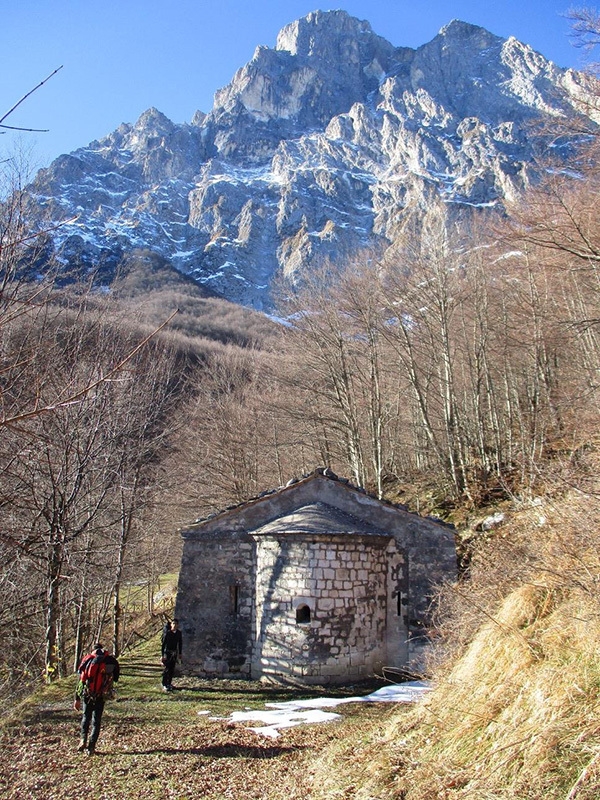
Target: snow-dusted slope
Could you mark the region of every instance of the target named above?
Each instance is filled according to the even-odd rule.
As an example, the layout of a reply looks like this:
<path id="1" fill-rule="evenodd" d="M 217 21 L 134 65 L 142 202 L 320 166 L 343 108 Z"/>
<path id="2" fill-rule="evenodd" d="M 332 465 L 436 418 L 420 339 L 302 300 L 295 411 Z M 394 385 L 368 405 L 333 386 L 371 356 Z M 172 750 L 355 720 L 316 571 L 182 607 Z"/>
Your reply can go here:
<path id="1" fill-rule="evenodd" d="M 281 30 L 275 48 L 258 47 L 253 57 L 216 96 L 210 114 L 197 113 L 190 124 L 176 125 L 155 109 L 145 112 L 134 125 L 123 125 L 108 136 L 57 160 L 39 173 L 29 192 L 33 204 L 45 208 L 53 219 L 78 218 L 57 231 L 54 244 L 63 261 L 113 268 L 123 253 L 134 247 L 148 247 L 169 259 L 175 267 L 231 300 L 259 308 L 268 307 L 270 281 L 279 270 L 289 272 L 323 258 L 342 259 L 360 247 L 389 243 L 407 202 L 426 202 L 432 192 L 441 193 L 448 202 L 475 205 L 494 205 L 521 192 L 533 170 L 532 118 L 570 115 L 585 90 L 585 76 L 559 68 L 516 39 L 504 40 L 479 27 L 453 20 L 430 42 L 417 49 L 398 48 L 373 33 L 369 25 L 340 11 L 312 13 Z"/>

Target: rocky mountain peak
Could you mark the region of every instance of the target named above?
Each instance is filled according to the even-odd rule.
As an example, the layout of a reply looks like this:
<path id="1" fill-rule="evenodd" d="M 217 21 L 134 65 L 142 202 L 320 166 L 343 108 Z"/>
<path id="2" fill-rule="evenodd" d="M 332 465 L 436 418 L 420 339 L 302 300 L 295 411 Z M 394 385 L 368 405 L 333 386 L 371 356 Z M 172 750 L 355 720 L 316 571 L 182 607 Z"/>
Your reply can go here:
<path id="1" fill-rule="evenodd" d="M 134 130 L 138 131 L 143 130 L 148 133 L 162 134 L 167 135 L 173 132 L 175 128 L 175 124 L 169 119 L 164 114 L 153 106 L 142 113 L 134 125 Z"/>
<path id="2" fill-rule="evenodd" d="M 277 37 L 276 50 L 288 52 L 300 62 L 310 62 L 311 67 L 322 77 L 326 76 L 340 85 L 361 79 L 365 82 L 362 87 L 368 90 L 376 88 L 376 82 L 392 67 L 397 49 L 386 40 L 375 34 L 367 21 L 356 19 L 343 10 L 325 12 L 317 11 L 283 28 Z"/>
<path id="3" fill-rule="evenodd" d="M 438 36 L 448 44 L 453 43 L 467 43 L 471 46 L 481 49 L 494 43 L 501 42 L 501 38 L 491 33 L 484 28 L 455 18 L 440 29 Z"/>
<path id="4" fill-rule="evenodd" d="M 328 57 L 332 47 L 335 54 L 346 49 L 351 58 L 356 57 L 358 44 L 362 36 L 377 39 L 369 23 L 350 16 L 347 12 L 340 10 L 336 11 L 316 11 L 284 27 L 277 36 L 276 49 L 286 51 L 301 58 Z M 388 48 L 389 43 L 381 40 Z"/>
<path id="5" fill-rule="evenodd" d="M 365 91 L 374 88 L 373 71 L 379 76 L 389 69 L 396 50 L 390 43 L 373 33 L 368 23 L 360 21 L 341 11 L 326 12 L 315 12 L 285 27 L 278 35 L 275 50 L 264 46 L 257 47 L 252 60 L 236 73 L 232 82 L 217 93 L 215 100 L 215 109 L 232 106 L 238 101 L 247 109 L 261 110 L 271 116 L 275 115 L 270 107 L 275 89 L 282 88 L 274 84 L 281 81 L 297 100 L 304 96 L 314 99 L 319 95 L 315 85 L 325 82 L 331 86 L 324 88 L 323 94 L 332 95 L 331 84 L 346 95 L 358 81 L 362 100 Z M 285 116 L 290 110 L 284 106 L 280 112 Z"/>
<path id="6" fill-rule="evenodd" d="M 195 114 L 191 124 L 176 125 L 153 107 L 144 112 L 134 125 L 126 125 L 42 170 L 29 190 L 32 206 L 45 209 L 51 217 L 78 219 L 56 230 L 55 243 L 61 259 L 85 265 L 114 264 L 133 248 L 148 248 L 210 290 L 243 304 L 267 308 L 272 277 L 328 259 L 336 263 L 362 248 L 385 248 L 393 241 L 406 207 L 425 207 L 433 193 L 459 208 L 502 208 L 505 198 L 513 199 L 528 185 L 535 171 L 536 132 L 530 120 L 568 115 L 586 106 L 587 84 L 580 74 L 562 70 L 524 44 L 454 19 L 431 41 L 416 49 L 396 47 L 373 32 L 370 25 L 341 11 L 315 12 L 284 27 L 274 47 L 258 46 L 252 57 L 217 94 L 210 114 Z"/>
<path id="7" fill-rule="evenodd" d="M 194 113 L 190 122 L 191 125 L 200 126 L 203 124 L 206 118 L 206 113 L 198 109 Z"/>
<path id="8" fill-rule="evenodd" d="M 424 90 L 461 118 L 476 117 L 492 125 L 498 125 L 511 119 L 531 118 L 543 113 L 572 113 L 572 104 L 566 92 L 556 87 L 564 82 L 564 72 L 533 50 L 512 37 L 505 40 L 480 27 L 455 19 L 442 28 L 434 39 L 418 48 L 411 64 L 411 85 L 413 90 Z"/>
<path id="9" fill-rule="evenodd" d="M 323 130 L 334 116 L 347 111 L 357 102 L 366 102 L 369 94 L 378 89 L 381 79 L 395 67 L 396 48 L 384 39 L 373 33 L 369 24 L 351 17 L 344 11 L 318 11 L 289 25 L 279 33 L 275 49 L 258 46 L 252 60 L 237 72 L 230 84 L 217 92 L 209 121 L 219 128 L 218 149 L 232 158 L 262 162 L 272 157 L 280 141 L 295 137 L 310 130 Z"/>

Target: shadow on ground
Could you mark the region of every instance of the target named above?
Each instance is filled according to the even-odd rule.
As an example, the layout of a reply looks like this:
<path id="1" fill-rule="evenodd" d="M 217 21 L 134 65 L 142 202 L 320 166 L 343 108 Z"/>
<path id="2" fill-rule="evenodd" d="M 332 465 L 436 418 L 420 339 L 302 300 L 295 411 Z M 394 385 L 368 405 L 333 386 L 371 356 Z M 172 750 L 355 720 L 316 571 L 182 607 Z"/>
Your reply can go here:
<path id="1" fill-rule="evenodd" d="M 295 752 L 300 752 L 311 749 L 304 746 L 278 746 L 266 747 L 229 744 L 231 745 L 218 745 L 202 747 L 178 748 L 161 748 L 129 750 L 125 753 L 119 754 L 128 756 L 151 755 L 175 756 L 190 755 L 204 757 L 212 759 L 220 758 L 267 759 L 275 758 Z"/>

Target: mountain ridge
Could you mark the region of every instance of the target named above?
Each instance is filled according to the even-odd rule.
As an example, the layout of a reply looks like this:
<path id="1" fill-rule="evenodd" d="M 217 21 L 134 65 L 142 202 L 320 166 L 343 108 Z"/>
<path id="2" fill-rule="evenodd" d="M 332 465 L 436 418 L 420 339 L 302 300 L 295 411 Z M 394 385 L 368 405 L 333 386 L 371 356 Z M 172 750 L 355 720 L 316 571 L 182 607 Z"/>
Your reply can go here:
<path id="1" fill-rule="evenodd" d="M 385 249 L 393 240 L 398 223 L 406 206 L 426 205 L 431 192 L 458 206 L 499 208 L 519 195 L 535 175 L 534 154 L 539 145 L 530 122 L 537 118 L 557 119 L 581 112 L 588 91 L 584 74 L 560 68 L 514 38 L 504 39 L 472 24 L 453 19 L 430 41 L 417 48 L 397 47 L 373 32 L 370 25 L 341 11 L 316 11 L 282 28 L 274 48 L 258 46 L 251 60 L 237 71 L 228 85 L 218 90 L 210 113 L 197 112 L 191 123 L 175 124 L 154 107 L 144 112 L 133 125 L 125 123 L 106 136 L 59 158 L 39 173 L 28 189 L 32 209 L 40 209 L 54 222 L 76 216 L 78 220 L 61 226 L 52 238 L 56 256 L 63 264 L 91 271 L 100 263 L 108 277 L 132 248 L 150 248 L 210 290 L 230 300 L 259 309 L 270 308 L 270 285 L 277 274 L 293 275 L 302 267 L 327 259 L 336 263 L 364 248 Z"/>

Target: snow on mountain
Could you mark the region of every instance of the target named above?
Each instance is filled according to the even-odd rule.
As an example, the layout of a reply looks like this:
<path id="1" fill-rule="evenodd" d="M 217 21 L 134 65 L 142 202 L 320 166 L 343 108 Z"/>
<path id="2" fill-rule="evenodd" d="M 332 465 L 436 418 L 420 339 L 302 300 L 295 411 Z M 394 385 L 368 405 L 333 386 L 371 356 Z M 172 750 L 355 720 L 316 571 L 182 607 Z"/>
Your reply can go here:
<path id="1" fill-rule="evenodd" d="M 365 246 L 387 247 L 407 203 L 426 202 L 434 191 L 452 203 L 492 207 L 518 195 L 534 175 L 535 132 L 532 119 L 571 116 L 586 93 L 586 76 L 560 68 L 514 38 L 504 40 L 481 28 L 453 19 L 433 40 L 417 49 L 396 47 L 374 33 L 369 25 L 341 11 L 318 12 L 284 27 L 274 49 L 259 46 L 250 62 L 238 70 L 230 84 L 218 91 L 210 114 L 197 113 L 190 124 L 176 125 L 152 107 L 133 125 L 123 124 L 113 133 L 53 162 L 39 173 L 28 191 L 33 210 L 54 221 L 77 218 L 55 231 L 54 247 L 62 262 L 91 268 L 101 263 L 108 275 L 131 248 L 146 247 L 168 259 L 179 270 L 228 299 L 261 309 L 270 306 L 269 288 L 274 276 L 326 258 L 337 261 Z"/>

